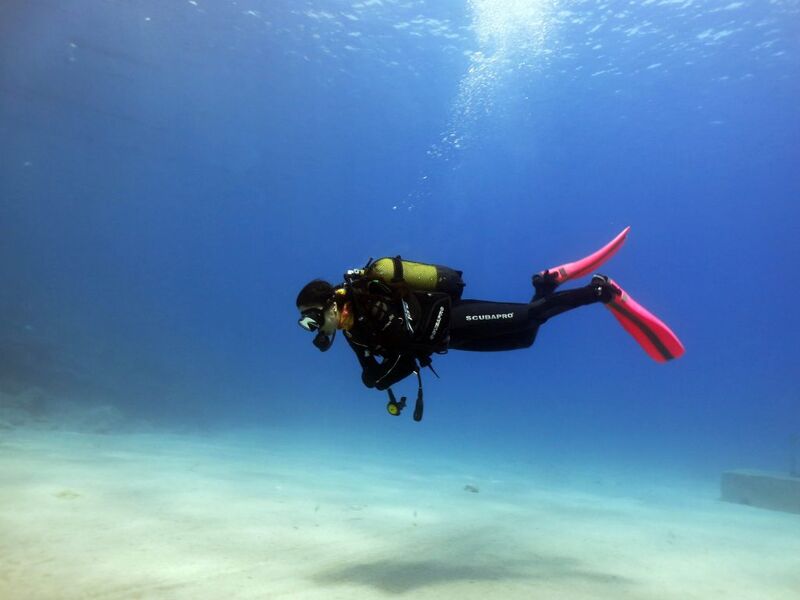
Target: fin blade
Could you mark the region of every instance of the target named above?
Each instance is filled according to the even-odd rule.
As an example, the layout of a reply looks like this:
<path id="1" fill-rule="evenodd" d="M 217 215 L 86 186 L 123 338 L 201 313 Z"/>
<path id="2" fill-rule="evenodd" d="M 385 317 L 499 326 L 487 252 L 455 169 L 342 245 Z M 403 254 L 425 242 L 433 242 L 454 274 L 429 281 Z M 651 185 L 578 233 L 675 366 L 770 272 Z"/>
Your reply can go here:
<path id="1" fill-rule="evenodd" d="M 628 226 L 611 241 L 600 249 L 582 259 L 561 265 L 547 270 L 555 274 L 557 283 L 560 284 L 568 280 L 584 276 L 592 272 L 610 259 L 623 245 L 631 226 Z"/>
<path id="2" fill-rule="evenodd" d="M 647 353 L 651 358 L 662 363 L 678 358 L 685 353 L 685 348 L 674 332 L 661 320 L 639 304 L 616 283 L 612 282 L 622 293 L 606 305 L 622 326 Z"/>

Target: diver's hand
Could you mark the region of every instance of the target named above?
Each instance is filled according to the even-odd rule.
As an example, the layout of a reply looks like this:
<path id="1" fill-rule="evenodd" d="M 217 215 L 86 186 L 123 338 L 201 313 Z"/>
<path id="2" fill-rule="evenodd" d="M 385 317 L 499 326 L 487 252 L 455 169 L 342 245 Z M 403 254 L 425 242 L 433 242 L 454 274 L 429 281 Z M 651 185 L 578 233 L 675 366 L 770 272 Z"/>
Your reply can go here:
<path id="1" fill-rule="evenodd" d="M 375 388 L 375 378 L 369 374 L 366 370 L 364 370 L 361 377 L 364 385 L 368 388 Z"/>

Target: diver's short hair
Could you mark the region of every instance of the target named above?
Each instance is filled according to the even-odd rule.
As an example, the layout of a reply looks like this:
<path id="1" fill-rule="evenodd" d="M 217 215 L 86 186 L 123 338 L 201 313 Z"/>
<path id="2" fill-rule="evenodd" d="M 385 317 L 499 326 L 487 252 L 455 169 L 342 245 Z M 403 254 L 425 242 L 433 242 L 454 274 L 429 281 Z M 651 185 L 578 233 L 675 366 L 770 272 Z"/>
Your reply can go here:
<path id="1" fill-rule="evenodd" d="M 329 302 L 334 292 L 334 287 L 328 282 L 321 279 L 315 279 L 305 285 L 297 296 L 296 303 L 296 307 L 304 306 L 321 305 L 323 306 Z"/>

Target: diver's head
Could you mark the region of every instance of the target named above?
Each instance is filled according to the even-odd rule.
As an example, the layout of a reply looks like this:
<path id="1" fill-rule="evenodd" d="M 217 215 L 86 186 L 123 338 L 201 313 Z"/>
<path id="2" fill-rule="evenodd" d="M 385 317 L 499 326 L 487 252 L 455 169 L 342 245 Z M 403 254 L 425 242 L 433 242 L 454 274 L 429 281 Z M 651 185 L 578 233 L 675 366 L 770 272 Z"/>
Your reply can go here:
<path id="1" fill-rule="evenodd" d="M 326 281 L 317 279 L 310 282 L 300 291 L 296 301 L 296 305 L 300 312 L 299 325 L 304 329 L 311 332 L 318 332 L 313 342 L 316 347 L 322 351 L 328 350 L 333 342 L 339 319 L 338 308 L 335 299 L 335 288 Z"/>

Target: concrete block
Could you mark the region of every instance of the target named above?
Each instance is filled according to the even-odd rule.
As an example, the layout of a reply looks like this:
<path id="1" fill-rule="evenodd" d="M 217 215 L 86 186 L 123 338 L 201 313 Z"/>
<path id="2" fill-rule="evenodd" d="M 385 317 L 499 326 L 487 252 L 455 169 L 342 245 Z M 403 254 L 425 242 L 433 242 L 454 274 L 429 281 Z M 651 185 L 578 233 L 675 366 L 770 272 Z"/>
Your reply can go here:
<path id="1" fill-rule="evenodd" d="M 721 494 L 722 500 L 773 510 L 800 514 L 800 478 L 786 474 L 751 470 L 737 470 L 723 473 L 721 481 Z"/>

